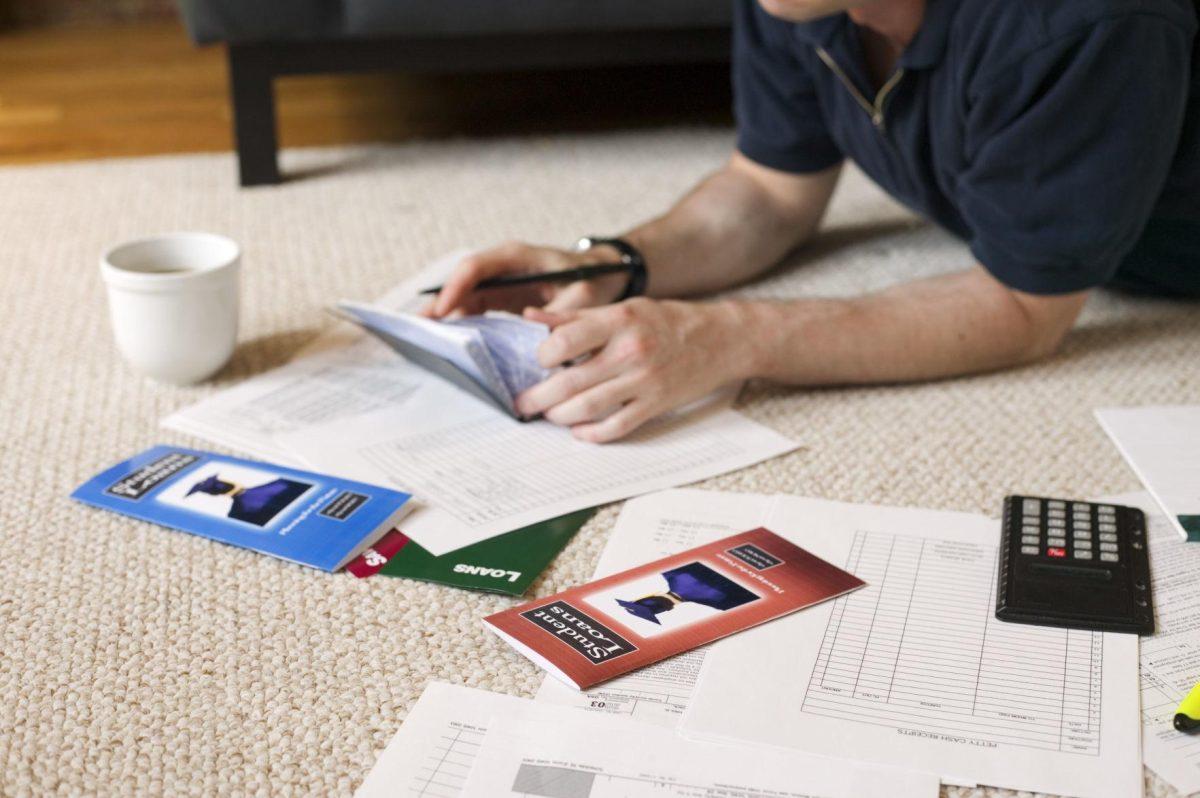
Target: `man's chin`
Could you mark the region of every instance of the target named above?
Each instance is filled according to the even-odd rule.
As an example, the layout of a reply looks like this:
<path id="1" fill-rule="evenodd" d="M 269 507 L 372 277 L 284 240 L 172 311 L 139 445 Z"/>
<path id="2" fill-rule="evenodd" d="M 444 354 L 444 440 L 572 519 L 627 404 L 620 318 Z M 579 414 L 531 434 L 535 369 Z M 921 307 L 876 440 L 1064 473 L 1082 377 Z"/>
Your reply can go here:
<path id="1" fill-rule="evenodd" d="M 836 0 L 758 0 L 760 6 L 770 15 L 793 22 L 805 22 L 810 21 L 845 11 L 852 3 Z"/>

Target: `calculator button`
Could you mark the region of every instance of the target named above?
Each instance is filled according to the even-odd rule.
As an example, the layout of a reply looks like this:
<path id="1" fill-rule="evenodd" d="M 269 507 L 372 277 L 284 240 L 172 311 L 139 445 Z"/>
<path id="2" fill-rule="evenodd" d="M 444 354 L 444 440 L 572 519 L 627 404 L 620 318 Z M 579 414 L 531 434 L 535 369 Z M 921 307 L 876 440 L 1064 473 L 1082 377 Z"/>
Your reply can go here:
<path id="1" fill-rule="evenodd" d="M 1051 500 L 1047 502 L 1047 507 L 1053 510 L 1064 510 L 1066 506 L 1066 502 L 1059 500 Z"/>
<path id="2" fill-rule="evenodd" d="M 1100 551 L 1105 552 L 1116 552 L 1118 549 L 1117 544 L 1112 542 L 1103 542 L 1099 544 Z"/>
<path id="3" fill-rule="evenodd" d="M 1025 498 L 1022 503 L 1023 511 L 1025 515 L 1040 515 L 1040 501 L 1037 499 Z"/>
<path id="4" fill-rule="evenodd" d="M 1047 512 L 1047 516 L 1050 518 L 1065 518 L 1066 514 L 1064 510 L 1058 509 L 1049 509 Z"/>
<path id="5" fill-rule="evenodd" d="M 1102 505 L 1097 508 L 1098 513 L 1103 516 L 1115 516 L 1116 511 L 1115 507 L 1111 506 Z"/>
<path id="6" fill-rule="evenodd" d="M 1090 513 L 1091 509 L 1090 505 L 1086 503 L 1082 502 L 1072 502 L 1072 510 L 1077 513 L 1083 512 L 1086 513 Z"/>
<path id="7" fill-rule="evenodd" d="M 1066 556 L 1066 552 L 1065 548 L 1055 547 L 1050 547 L 1046 549 L 1046 554 L 1051 557 L 1059 558 L 1063 558 Z"/>
<path id="8" fill-rule="evenodd" d="M 1033 535 L 1024 535 L 1021 539 L 1022 545 L 1032 545 L 1037 546 L 1040 542 L 1039 536 Z"/>
<path id="9" fill-rule="evenodd" d="M 1066 524 L 1064 519 L 1051 518 L 1046 521 L 1048 527 L 1055 528 L 1064 528 Z"/>
<path id="10" fill-rule="evenodd" d="M 1077 547 L 1073 554 L 1075 559 L 1090 560 L 1093 558 L 1093 553 L 1090 549 L 1086 550 L 1082 550 Z"/>
<path id="11" fill-rule="evenodd" d="M 1074 546 L 1076 550 L 1091 550 L 1093 546 L 1091 539 L 1078 539 L 1074 541 Z"/>
<path id="12" fill-rule="evenodd" d="M 1073 530 L 1072 535 L 1075 539 L 1090 539 L 1092 536 L 1092 532 L 1089 530 L 1077 528 Z"/>
<path id="13" fill-rule="evenodd" d="M 1040 527 L 1036 526 L 1028 525 L 1022 526 L 1022 535 L 1039 535 L 1041 531 Z"/>
<path id="14" fill-rule="evenodd" d="M 1101 542 L 1110 543 L 1117 543 L 1117 534 L 1110 532 L 1101 532 L 1098 537 Z"/>
<path id="15" fill-rule="evenodd" d="M 1077 528 L 1091 528 L 1092 524 L 1090 518 L 1080 517 L 1074 517 L 1072 520 L 1072 525 Z"/>
<path id="16" fill-rule="evenodd" d="M 1063 537 L 1050 537 L 1047 541 L 1047 545 L 1053 547 L 1066 547 L 1066 539 Z"/>
<path id="17" fill-rule="evenodd" d="M 1116 532 L 1117 530 L 1116 525 L 1112 523 L 1100 522 L 1098 527 L 1101 532 Z"/>
<path id="18" fill-rule="evenodd" d="M 1021 548 L 1021 554 L 1034 555 L 1038 555 L 1040 550 L 1038 546 L 1023 545 Z"/>
<path id="19" fill-rule="evenodd" d="M 1104 562 L 1118 562 L 1119 560 L 1117 553 L 1105 552 L 1100 553 L 1100 560 Z"/>

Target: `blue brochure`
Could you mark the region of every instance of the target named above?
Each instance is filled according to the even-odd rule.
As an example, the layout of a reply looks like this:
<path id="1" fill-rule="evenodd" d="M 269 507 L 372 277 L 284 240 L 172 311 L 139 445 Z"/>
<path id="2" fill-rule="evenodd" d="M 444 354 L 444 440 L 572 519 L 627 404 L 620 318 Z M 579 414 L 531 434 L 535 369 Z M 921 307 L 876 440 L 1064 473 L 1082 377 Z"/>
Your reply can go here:
<path id="1" fill-rule="evenodd" d="M 94 506 L 327 571 L 337 571 L 395 525 L 411 506 L 410 494 L 362 483 L 258 462 L 177 447 L 157 446 L 106 470 L 75 490 L 71 498 Z"/>

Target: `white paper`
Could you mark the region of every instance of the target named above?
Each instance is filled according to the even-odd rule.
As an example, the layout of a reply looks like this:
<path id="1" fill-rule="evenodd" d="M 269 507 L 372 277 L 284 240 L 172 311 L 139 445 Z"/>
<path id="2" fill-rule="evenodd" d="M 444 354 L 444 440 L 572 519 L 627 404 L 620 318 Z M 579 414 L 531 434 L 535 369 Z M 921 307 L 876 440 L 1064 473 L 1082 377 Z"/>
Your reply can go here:
<path id="1" fill-rule="evenodd" d="M 460 793 L 492 717 L 541 712 L 529 701 L 507 695 L 431 681 L 356 793 L 356 798 L 387 798 L 417 796 L 424 798 L 456 798 Z"/>
<path id="2" fill-rule="evenodd" d="M 407 404 L 277 437 L 277 441 L 315 470 L 367 482 L 399 487 L 424 501 L 406 520 L 404 532 L 436 556 L 502 533 L 580 509 L 703 479 L 750 465 L 794 449 L 798 444 L 715 401 L 649 424 L 625 440 L 603 445 L 579 442 L 565 429 L 545 421 L 519 422 L 448 386 L 436 391 L 432 385 L 414 395 Z"/>
<path id="3" fill-rule="evenodd" d="M 868 767 L 860 764 L 759 747 L 733 746 L 686 740 L 668 729 L 617 718 L 584 717 L 562 709 L 560 717 L 539 720 L 522 714 L 497 717 L 489 726 L 462 795 L 474 798 L 495 798 L 499 796 L 543 796 L 550 798 L 857 798 L 936 798 L 940 784 L 934 775 Z"/>
<path id="4" fill-rule="evenodd" d="M 1177 732 L 1171 724 L 1178 704 L 1200 679 L 1200 544 L 1182 541 L 1174 528 L 1148 493 L 1139 492 L 1103 499 L 1107 502 L 1139 507 L 1146 513 L 1156 629 L 1154 634 L 1140 639 L 1141 695 L 1143 730 L 1142 741 L 1144 763 L 1184 795 L 1200 792 L 1200 736 Z"/>
<path id="5" fill-rule="evenodd" d="M 1200 405 L 1183 406 L 1178 405 L 1113 408 L 1100 409 L 1095 412 L 1097 418 L 1142 482 L 1155 498 L 1181 537 L 1200 540 Z"/>
<path id="6" fill-rule="evenodd" d="M 769 495 L 726 493 L 689 489 L 674 489 L 629 500 L 623 507 L 592 577 L 596 579 L 765 524 L 775 497 Z M 618 678 L 586 692 L 578 691 L 547 675 L 536 697 L 537 701 L 576 707 L 582 710 L 607 713 L 672 727 L 676 726 L 692 694 L 709 645 L 679 655 Z"/>
<path id="7" fill-rule="evenodd" d="M 256 376 L 165 418 L 162 426 L 211 441 L 268 461 L 301 467 L 305 465 L 275 439 L 278 434 L 303 430 L 315 424 L 334 423 L 386 407 L 401 407 L 417 386 L 429 381 L 429 375 L 406 362 L 381 343 L 370 338 L 352 324 L 342 322 L 303 348 L 290 363 Z M 392 310 L 412 309 L 420 305 L 419 289 L 440 282 L 469 251 L 463 250 L 444 256 L 376 301 L 375 305 Z"/>
<path id="8" fill-rule="evenodd" d="M 827 755 L 853 755 L 867 762 L 930 770 L 953 782 L 982 784 L 1095 798 L 1142 795 L 1136 636 L 1048 628 L 998 622 L 993 613 L 999 522 L 983 516 L 780 498 L 767 526 L 795 530 L 788 538 L 803 546 L 808 529 L 835 529 L 852 542 L 849 557 L 832 561 L 868 582 L 867 588 L 737 636 L 738 645 L 713 647 L 680 729 L 686 734 L 772 744 Z"/>

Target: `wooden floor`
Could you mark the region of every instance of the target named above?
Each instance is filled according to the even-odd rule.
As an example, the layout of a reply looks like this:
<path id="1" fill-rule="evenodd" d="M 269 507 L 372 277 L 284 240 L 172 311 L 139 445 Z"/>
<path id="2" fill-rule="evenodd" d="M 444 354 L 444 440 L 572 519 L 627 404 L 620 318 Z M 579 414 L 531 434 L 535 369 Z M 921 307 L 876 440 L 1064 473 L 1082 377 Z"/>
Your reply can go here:
<path id="1" fill-rule="evenodd" d="M 224 50 L 220 47 L 194 48 L 178 24 L 159 23 L 84 29 L 51 29 L 0 33 L 0 164 L 231 149 Z M 482 136 L 566 130 L 587 130 L 730 121 L 727 68 L 714 66 L 631 68 L 463 76 L 391 74 L 289 78 L 278 82 L 281 145 L 306 146 L 462 135 Z"/>

